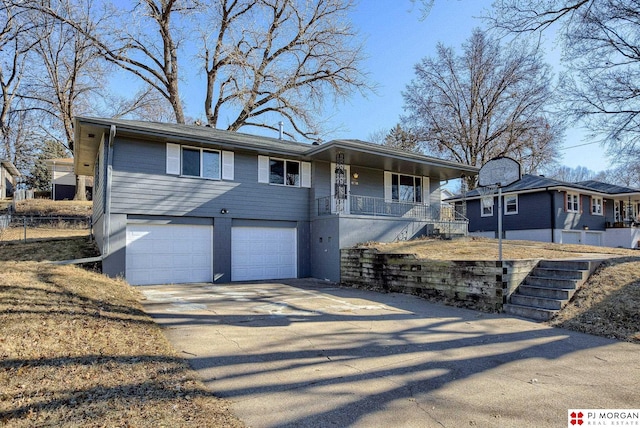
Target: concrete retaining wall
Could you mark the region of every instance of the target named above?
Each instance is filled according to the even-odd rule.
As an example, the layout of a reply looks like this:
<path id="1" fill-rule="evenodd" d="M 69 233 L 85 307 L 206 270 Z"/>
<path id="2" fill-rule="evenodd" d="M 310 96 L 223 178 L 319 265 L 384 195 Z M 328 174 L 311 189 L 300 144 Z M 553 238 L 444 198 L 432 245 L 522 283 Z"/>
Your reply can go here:
<path id="1" fill-rule="evenodd" d="M 421 296 L 457 306 L 492 312 L 501 312 L 503 305 L 527 275 L 537 264 L 539 260 L 481 261 L 457 261 L 421 260 L 410 254 L 382 254 L 370 248 L 341 249 L 341 284 L 387 292 L 399 292 Z"/>

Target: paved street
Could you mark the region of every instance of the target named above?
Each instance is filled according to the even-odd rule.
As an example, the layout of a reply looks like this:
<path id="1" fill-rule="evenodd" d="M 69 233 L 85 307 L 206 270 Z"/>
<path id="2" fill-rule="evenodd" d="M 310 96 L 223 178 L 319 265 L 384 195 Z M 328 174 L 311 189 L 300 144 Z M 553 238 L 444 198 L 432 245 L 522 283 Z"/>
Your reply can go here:
<path id="1" fill-rule="evenodd" d="M 144 309 L 163 327 L 170 342 L 188 360 L 214 394 L 232 401 L 232 411 L 250 427 L 561 427 L 566 425 L 568 408 L 640 408 L 640 346 L 549 327 L 524 320 L 437 305 L 412 296 L 378 293 L 334 286 L 315 280 L 293 280 L 284 282 L 240 284 L 194 284 L 137 287 L 145 294 Z"/>

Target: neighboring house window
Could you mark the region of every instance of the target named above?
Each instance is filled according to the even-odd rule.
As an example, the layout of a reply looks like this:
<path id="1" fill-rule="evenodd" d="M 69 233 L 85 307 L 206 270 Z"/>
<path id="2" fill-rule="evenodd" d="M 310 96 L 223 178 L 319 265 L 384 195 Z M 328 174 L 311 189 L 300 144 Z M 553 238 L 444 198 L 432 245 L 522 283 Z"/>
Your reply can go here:
<path id="1" fill-rule="evenodd" d="M 211 150 L 197 147 L 181 146 L 178 144 L 166 143 L 166 174 L 179 175 L 189 177 L 199 177 L 213 179 L 234 180 L 234 153 L 229 151 Z"/>
<path id="2" fill-rule="evenodd" d="M 279 185 L 297 187 L 311 187 L 311 163 L 275 158 L 271 158 L 267 156 L 258 156 L 258 182 Z"/>
<path id="3" fill-rule="evenodd" d="M 422 202 L 422 178 L 414 176 L 398 174 L 392 174 L 391 177 L 392 200 L 394 201 L 418 203 Z"/>
<path id="4" fill-rule="evenodd" d="M 579 201 L 580 199 L 578 194 L 572 193 L 567 193 L 566 204 L 566 211 L 569 212 L 580 212 Z"/>
<path id="5" fill-rule="evenodd" d="M 603 215 L 603 199 L 600 197 L 592 197 L 591 200 L 591 213 L 594 215 Z"/>
<path id="6" fill-rule="evenodd" d="M 489 197 L 491 198 L 481 198 L 480 201 L 481 213 L 481 217 L 489 217 L 493 216 L 493 208 L 494 204 L 493 201 L 493 197 Z M 490 204 L 489 202 L 490 199 Z"/>
<path id="7" fill-rule="evenodd" d="M 517 195 L 510 195 L 504 197 L 505 207 L 505 215 L 517 214 L 518 212 L 518 199 Z"/>

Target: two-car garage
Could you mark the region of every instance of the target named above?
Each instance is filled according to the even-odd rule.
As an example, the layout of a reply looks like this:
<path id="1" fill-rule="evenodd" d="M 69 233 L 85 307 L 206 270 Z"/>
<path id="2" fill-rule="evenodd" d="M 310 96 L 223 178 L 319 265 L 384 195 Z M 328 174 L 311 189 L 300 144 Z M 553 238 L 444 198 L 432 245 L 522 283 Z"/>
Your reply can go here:
<path id="1" fill-rule="evenodd" d="M 127 281 L 134 285 L 175 283 L 213 282 L 215 272 L 225 268 L 214 266 L 216 260 L 229 260 L 228 254 L 215 255 L 213 250 L 230 253 L 230 273 L 231 281 L 261 280 L 295 278 L 297 274 L 297 229 L 289 227 L 232 227 L 230 245 L 219 245 L 214 247 L 214 226 L 209 225 L 140 223 L 126 225 L 126 264 L 125 273 Z"/>

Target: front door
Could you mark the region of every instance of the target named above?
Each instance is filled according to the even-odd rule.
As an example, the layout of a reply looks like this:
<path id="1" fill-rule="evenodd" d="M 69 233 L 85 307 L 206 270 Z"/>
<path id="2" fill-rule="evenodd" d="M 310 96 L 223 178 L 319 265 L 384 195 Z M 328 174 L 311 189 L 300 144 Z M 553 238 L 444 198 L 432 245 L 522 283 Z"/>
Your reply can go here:
<path id="1" fill-rule="evenodd" d="M 337 170 L 337 163 L 331 163 L 331 212 L 335 214 L 350 214 L 350 188 L 351 182 L 350 169 L 350 165 L 343 165 L 343 171 Z M 342 180 L 339 178 L 342 173 L 344 176 Z M 341 186 L 340 182 L 341 180 L 343 184 Z"/>

